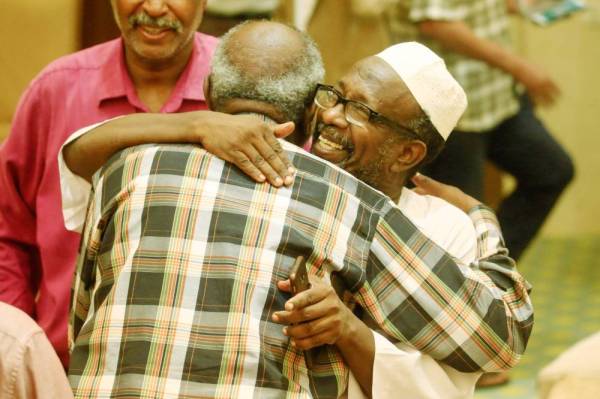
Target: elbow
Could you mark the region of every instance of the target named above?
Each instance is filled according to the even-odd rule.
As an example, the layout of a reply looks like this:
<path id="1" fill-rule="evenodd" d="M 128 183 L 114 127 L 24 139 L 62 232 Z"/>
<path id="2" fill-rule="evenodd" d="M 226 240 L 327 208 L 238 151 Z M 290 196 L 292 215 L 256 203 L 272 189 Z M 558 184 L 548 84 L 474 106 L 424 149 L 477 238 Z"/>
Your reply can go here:
<path id="1" fill-rule="evenodd" d="M 531 333 L 533 325 L 533 312 L 527 319 L 519 321 L 515 320 L 506 322 L 506 328 L 501 331 L 495 331 L 500 342 L 494 355 L 492 361 L 485 366 L 482 371 L 489 372 L 495 372 L 508 370 L 517 365 L 525 352 Z"/>

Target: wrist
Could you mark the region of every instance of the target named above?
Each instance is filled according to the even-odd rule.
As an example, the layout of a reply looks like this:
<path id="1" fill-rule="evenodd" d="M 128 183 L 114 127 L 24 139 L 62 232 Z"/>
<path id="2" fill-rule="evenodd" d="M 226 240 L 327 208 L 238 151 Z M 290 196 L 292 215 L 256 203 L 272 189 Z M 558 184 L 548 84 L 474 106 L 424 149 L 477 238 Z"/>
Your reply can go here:
<path id="1" fill-rule="evenodd" d="M 474 198 L 472 197 L 467 198 L 461 207 L 464 212 L 468 214 L 470 210 L 481 205 L 482 205 L 482 203 Z"/>
<path id="2" fill-rule="evenodd" d="M 506 70 L 512 75 L 514 79 L 520 82 L 523 82 L 524 78 L 522 77 L 526 74 L 528 65 L 525 61 L 517 57 L 513 57 L 516 59 L 509 61 L 509 68 Z"/>
<path id="3" fill-rule="evenodd" d="M 197 111 L 180 114 L 182 119 L 182 131 L 184 135 L 184 141 L 190 143 L 197 143 L 202 145 L 206 137 L 207 125 L 211 119 L 208 118 L 210 111 Z"/>
<path id="4" fill-rule="evenodd" d="M 335 344 L 341 350 L 344 348 L 350 348 L 354 347 L 357 341 L 360 341 L 361 333 L 364 333 L 363 327 L 369 330 L 364 323 L 359 319 L 347 308 L 344 309 L 347 315 L 345 324 L 339 337 Z"/>

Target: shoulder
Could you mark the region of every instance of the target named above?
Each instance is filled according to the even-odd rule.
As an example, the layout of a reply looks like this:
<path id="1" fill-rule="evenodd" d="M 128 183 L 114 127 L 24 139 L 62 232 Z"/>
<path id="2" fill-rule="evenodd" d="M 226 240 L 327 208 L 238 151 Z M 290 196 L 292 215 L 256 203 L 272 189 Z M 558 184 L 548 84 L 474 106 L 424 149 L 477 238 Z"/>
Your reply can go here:
<path id="1" fill-rule="evenodd" d="M 433 241 L 456 258 L 462 259 L 466 256 L 473 256 L 477 241 L 477 235 L 470 217 L 460 209 L 440 198 L 428 195 L 420 195 L 411 190 L 405 188 L 398 203 L 398 207 L 414 225 Z"/>
<path id="2" fill-rule="evenodd" d="M 281 141 L 284 149 L 288 152 L 289 156 L 297 170 L 298 176 L 306 180 L 326 186 L 331 190 L 348 197 L 352 197 L 359 201 L 362 208 L 375 215 L 376 213 L 381 214 L 385 213 L 393 203 L 386 195 L 363 182 L 336 165 L 314 155 L 286 141 Z"/>
<path id="3" fill-rule="evenodd" d="M 468 215 L 458 208 L 441 198 L 430 195 L 421 195 L 416 193 L 412 190 L 404 188 L 398 204 L 400 209 L 412 218 L 419 220 L 424 220 L 434 218 L 446 218 L 454 222 L 458 222 L 472 224 Z"/>
<path id="4" fill-rule="evenodd" d="M 41 328 L 25 313 L 19 309 L 5 303 L 0 302 L 0 341 L 4 341 L 6 344 L 8 340 L 14 343 L 26 344 L 30 337 L 38 333 L 42 332 Z"/>
<path id="5" fill-rule="evenodd" d="M 73 80 L 73 74 L 79 72 L 96 71 L 100 69 L 114 56 L 116 52 L 120 51 L 121 43 L 121 39 L 116 39 L 58 58 L 46 66 L 36 77 L 31 84 L 32 86 L 39 85 L 51 85 L 62 79 L 60 78 Z"/>

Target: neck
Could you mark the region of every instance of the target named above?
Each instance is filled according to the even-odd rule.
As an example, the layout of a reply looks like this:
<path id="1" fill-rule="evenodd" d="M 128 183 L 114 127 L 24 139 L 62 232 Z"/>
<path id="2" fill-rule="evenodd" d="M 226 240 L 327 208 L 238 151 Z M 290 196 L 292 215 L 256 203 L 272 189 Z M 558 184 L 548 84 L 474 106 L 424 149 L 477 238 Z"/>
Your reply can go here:
<path id="1" fill-rule="evenodd" d="M 125 53 L 126 66 L 131 77 L 140 101 L 152 112 L 158 112 L 164 105 L 167 101 L 176 85 L 178 80 L 190 59 L 193 48 L 193 42 L 189 47 L 178 53 L 174 58 L 163 61 L 151 61 L 141 58 L 126 48 Z"/>
<path id="2" fill-rule="evenodd" d="M 383 186 L 379 188 L 382 192 L 392 199 L 393 201 L 397 203 L 402 193 L 402 189 L 404 188 L 408 181 L 407 175 L 401 175 L 394 179 L 387 179 Z"/>

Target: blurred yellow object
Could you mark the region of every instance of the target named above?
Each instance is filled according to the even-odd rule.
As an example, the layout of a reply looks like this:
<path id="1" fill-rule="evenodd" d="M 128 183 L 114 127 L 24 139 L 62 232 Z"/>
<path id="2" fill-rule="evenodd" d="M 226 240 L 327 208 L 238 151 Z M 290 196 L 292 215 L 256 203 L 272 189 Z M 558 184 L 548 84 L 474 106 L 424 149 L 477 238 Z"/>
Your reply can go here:
<path id="1" fill-rule="evenodd" d="M 600 397 L 600 332 L 579 342 L 567 350 L 542 370 L 538 375 L 539 399 L 596 399 Z"/>

